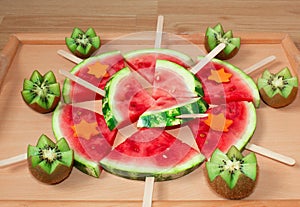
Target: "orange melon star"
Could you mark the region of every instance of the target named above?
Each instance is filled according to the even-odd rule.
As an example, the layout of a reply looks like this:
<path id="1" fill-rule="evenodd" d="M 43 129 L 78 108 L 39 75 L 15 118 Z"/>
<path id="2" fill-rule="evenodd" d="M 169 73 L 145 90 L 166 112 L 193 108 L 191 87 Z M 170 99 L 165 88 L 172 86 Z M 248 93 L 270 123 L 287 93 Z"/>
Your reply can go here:
<path id="1" fill-rule="evenodd" d="M 217 115 L 209 113 L 208 116 L 208 118 L 204 121 L 205 123 L 206 124 L 211 127 L 211 129 L 215 130 L 216 131 L 221 131 L 228 132 L 228 128 L 230 127 L 233 122 L 232 120 L 226 118 L 223 113 L 221 113 Z"/>
<path id="2" fill-rule="evenodd" d="M 92 122 L 90 123 L 84 120 L 81 120 L 80 123 L 76 124 L 75 123 L 73 127 L 72 125 L 72 129 L 74 130 L 74 136 L 80 137 L 85 139 L 88 140 L 92 137 L 100 133 L 99 131 L 97 122 Z"/>
<path id="3" fill-rule="evenodd" d="M 208 80 L 210 80 L 214 81 L 218 83 L 229 82 L 232 75 L 233 74 L 227 73 L 223 70 L 225 69 L 223 68 L 222 68 L 218 70 L 211 70 L 211 74 L 208 78 Z"/>
<path id="4" fill-rule="evenodd" d="M 106 72 L 106 71 L 109 66 L 110 65 L 106 65 L 99 63 L 101 62 L 97 62 L 89 66 L 88 67 L 88 72 L 86 73 L 93 75 L 97 78 L 99 78 L 103 76 Z"/>

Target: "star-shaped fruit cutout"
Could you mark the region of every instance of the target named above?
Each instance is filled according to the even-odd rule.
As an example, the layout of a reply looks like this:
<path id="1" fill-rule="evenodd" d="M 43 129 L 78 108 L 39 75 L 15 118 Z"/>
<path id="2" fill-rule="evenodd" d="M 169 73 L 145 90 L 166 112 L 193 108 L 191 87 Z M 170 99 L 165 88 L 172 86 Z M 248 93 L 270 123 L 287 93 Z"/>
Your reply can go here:
<path id="1" fill-rule="evenodd" d="M 99 134 L 99 131 L 97 122 L 92 122 L 90 123 L 84 120 L 81 120 L 78 124 L 74 124 L 72 127 L 72 128 L 74 131 L 74 136 L 80 137 L 85 139 L 88 140 L 93 136 Z"/>
<path id="2" fill-rule="evenodd" d="M 110 65 L 106 65 L 99 62 L 97 62 L 93 64 L 88 66 L 88 72 L 86 73 L 93 75 L 97 78 L 99 78 L 103 76 L 106 72 L 106 71 L 109 66 Z"/>
<path id="3" fill-rule="evenodd" d="M 233 122 L 232 120 L 228 119 L 226 119 L 225 115 L 222 113 L 217 114 L 217 115 L 209 113 L 208 116 L 208 117 L 204 122 L 212 129 L 216 131 L 227 132 L 228 132 L 228 128 L 230 127 Z"/>
<path id="4" fill-rule="evenodd" d="M 218 83 L 229 82 L 232 75 L 233 74 L 227 73 L 223 70 L 225 69 L 223 68 L 222 68 L 218 70 L 211 70 L 211 74 L 208 78 L 208 80 L 210 80 L 214 81 Z"/>

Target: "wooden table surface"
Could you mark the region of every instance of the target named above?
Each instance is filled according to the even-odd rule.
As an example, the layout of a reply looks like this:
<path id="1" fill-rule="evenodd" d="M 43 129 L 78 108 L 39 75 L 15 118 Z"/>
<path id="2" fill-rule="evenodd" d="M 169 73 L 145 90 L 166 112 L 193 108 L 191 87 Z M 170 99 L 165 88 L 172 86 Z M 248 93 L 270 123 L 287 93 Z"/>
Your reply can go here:
<path id="1" fill-rule="evenodd" d="M 48 1 L 34 0 L 29 1 L 19 0 L 0 0 L 0 50 L 4 47 L 11 33 L 30 32 L 47 32 L 51 33 L 60 32 L 70 32 L 73 27 L 77 26 L 81 28 L 93 27 L 99 32 L 121 32 L 128 33 L 147 30 L 155 30 L 157 15 L 164 15 L 165 19 L 164 31 L 175 33 L 205 32 L 207 26 L 213 26 L 219 22 L 223 24 L 225 30 L 260 32 L 283 32 L 288 33 L 296 44 L 300 49 L 300 0 L 231 0 L 229 1 L 217 0 L 210 1 L 206 0 L 145 0 L 144 1 L 138 0 L 86 0 L 82 1 L 76 0 L 67 1 L 55 0 Z"/>
<path id="2" fill-rule="evenodd" d="M 236 0 L 226 1 L 218 0 L 214 1 L 204 0 L 188 0 L 184 1 L 180 0 L 125 0 L 112 0 L 108 1 L 100 0 L 69 1 L 53 0 L 49 1 L 33 0 L 29 1 L 19 0 L 0 0 L 0 51 L 3 49 L 9 38 L 10 34 L 17 33 L 70 33 L 74 26 L 84 29 L 91 27 L 95 28 L 97 33 L 107 33 L 111 32 L 130 33 L 134 32 L 155 30 L 158 15 L 164 15 L 164 31 L 172 33 L 181 34 L 199 32 L 203 34 L 208 26 L 213 26 L 219 22 L 223 25 L 225 30 L 230 30 L 242 32 L 276 32 L 289 34 L 299 50 L 300 48 L 300 0 Z M 263 201 L 247 200 L 243 202 L 238 202 L 231 201 L 224 203 L 223 200 L 215 201 L 204 200 L 200 201 L 154 201 L 152 206 L 225 206 L 296 206 L 300 206 L 300 199 L 295 199 L 292 201 L 287 200 L 273 201 Z M 78 200 L 71 203 L 60 201 L 52 201 L 52 203 L 44 200 L 26 200 L 17 202 L 9 199 L 0 201 L 0 206 L 45 206 L 49 205 L 80 206 L 98 206 L 99 202 L 91 200 L 87 202 Z M 101 206 L 117 206 L 121 204 L 116 201 L 107 201 L 107 203 L 103 202 Z M 124 203 L 124 206 L 142 206 L 140 201 L 134 201 L 129 203 Z"/>

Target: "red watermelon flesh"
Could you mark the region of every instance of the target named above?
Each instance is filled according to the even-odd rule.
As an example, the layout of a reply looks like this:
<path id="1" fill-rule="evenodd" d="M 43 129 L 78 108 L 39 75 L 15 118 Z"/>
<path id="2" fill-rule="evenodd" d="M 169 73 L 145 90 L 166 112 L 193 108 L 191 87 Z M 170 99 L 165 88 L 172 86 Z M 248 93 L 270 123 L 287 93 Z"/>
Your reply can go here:
<path id="1" fill-rule="evenodd" d="M 257 108 L 259 104 L 259 96 L 257 88 L 255 84 L 252 79 L 239 69 L 228 63 L 215 59 L 209 63 L 200 70 L 196 75 L 200 80 L 203 86 L 204 92 L 204 100 L 211 104 L 224 104 L 228 102 L 239 101 L 246 101 L 253 102 Z M 213 80 L 209 80 L 209 78 L 213 72 L 219 71 L 223 68 L 225 73 L 232 76 L 228 78 L 229 81 L 220 83 Z"/>
<path id="2" fill-rule="evenodd" d="M 110 131 L 107 126 L 103 117 L 103 116 L 89 110 L 74 106 L 70 105 L 63 105 L 60 110 L 58 119 L 61 135 L 66 138 L 70 145 L 73 150 L 80 155 L 88 159 L 95 161 L 99 161 L 110 152 L 116 136 L 117 130 Z M 58 128 L 53 131 L 58 131 Z"/>
<path id="3" fill-rule="evenodd" d="M 204 159 L 204 157 L 188 145 L 182 142 L 162 129 L 143 129 L 145 128 L 139 130 L 120 144 L 103 159 L 100 162 L 103 168 L 108 171 L 119 176 L 134 179 L 144 180 L 146 176 L 154 176 L 157 180 L 172 179 L 182 175 L 180 171 L 176 172 L 173 176 L 167 173 L 171 169 L 175 168 L 180 165 L 189 161 L 198 156 L 198 159 L 193 167 L 197 167 Z M 187 169 L 181 169 L 186 172 Z"/>
<path id="4" fill-rule="evenodd" d="M 75 75 L 88 82 L 102 89 L 104 89 L 107 82 L 113 74 L 125 67 L 125 61 L 123 57 L 119 51 L 104 54 L 87 59 L 73 68 L 71 72 Z M 70 99 L 67 103 L 76 102 L 80 102 L 94 100 L 98 100 L 102 98 L 100 95 L 72 81 L 71 84 L 69 93 Z M 103 75 L 99 74 L 97 70 L 100 70 Z"/>
<path id="5" fill-rule="evenodd" d="M 130 58 L 126 58 L 126 61 L 131 68 L 137 71 L 147 80 L 151 83 L 153 83 L 154 79 L 155 68 L 156 64 L 156 60 L 167 60 L 178 64 L 186 68 L 191 66 L 189 65 L 178 58 L 170 55 L 157 53 L 142 53 Z"/>
<path id="6" fill-rule="evenodd" d="M 201 153 L 208 157 L 209 157 L 216 148 L 218 148 L 225 153 L 232 145 L 238 145 L 237 147 L 241 149 L 246 145 L 253 133 L 255 129 L 256 121 L 255 109 L 252 103 L 241 101 L 243 102 L 232 102 L 214 107 L 209 109 L 206 113 L 217 115 L 224 114 L 227 121 L 230 120 L 232 121 L 228 128 L 228 131 L 224 131 L 216 130 L 212 129 L 207 123 L 205 123 L 208 118 L 201 118 L 193 120 L 188 124 L 195 138 Z"/>

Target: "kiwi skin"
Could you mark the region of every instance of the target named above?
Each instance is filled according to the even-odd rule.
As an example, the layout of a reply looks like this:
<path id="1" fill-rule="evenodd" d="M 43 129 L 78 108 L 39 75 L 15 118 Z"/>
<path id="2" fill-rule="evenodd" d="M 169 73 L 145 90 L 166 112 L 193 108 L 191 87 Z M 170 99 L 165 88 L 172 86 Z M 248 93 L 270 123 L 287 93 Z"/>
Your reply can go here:
<path id="1" fill-rule="evenodd" d="M 225 198 L 233 200 L 237 200 L 245 198 L 251 195 L 253 192 L 256 186 L 259 175 L 259 169 L 257 164 L 257 176 L 255 181 L 243 174 L 240 175 L 236 185 L 233 189 L 230 189 L 227 184 L 221 176 L 219 175 L 212 181 L 209 179 L 206 167 L 204 167 L 204 172 L 207 182 L 208 180 L 209 185 L 211 188 L 213 190 L 219 195 Z"/>
<path id="2" fill-rule="evenodd" d="M 274 108 L 279 108 L 284 107 L 292 103 L 296 98 L 298 90 L 298 87 L 293 87 L 293 88 L 290 94 L 287 98 L 284 97 L 279 94 L 274 95 L 271 99 L 265 92 L 263 88 L 259 90 L 261 96 L 263 101 L 268 105 Z"/>

